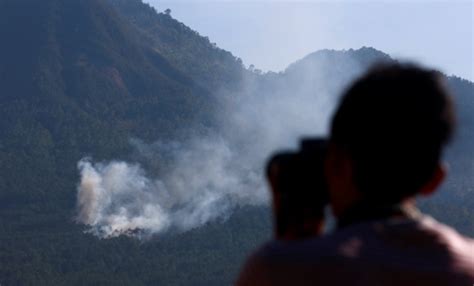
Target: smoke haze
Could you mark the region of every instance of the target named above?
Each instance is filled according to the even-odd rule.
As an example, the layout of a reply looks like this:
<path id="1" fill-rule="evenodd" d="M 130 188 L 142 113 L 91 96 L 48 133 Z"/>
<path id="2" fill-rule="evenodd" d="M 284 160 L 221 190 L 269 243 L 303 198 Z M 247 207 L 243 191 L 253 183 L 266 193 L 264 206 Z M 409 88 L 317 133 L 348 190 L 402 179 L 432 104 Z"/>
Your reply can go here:
<path id="1" fill-rule="evenodd" d="M 88 226 L 88 232 L 103 238 L 125 235 L 141 238 L 169 231 L 181 232 L 195 228 L 214 220 L 227 218 L 235 208 L 240 206 L 265 204 L 268 200 L 263 171 L 265 161 L 271 153 L 283 148 L 295 148 L 302 136 L 324 135 L 337 97 L 348 82 L 361 71 L 361 67 L 349 57 L 337 78 L 330 79 L 331 75 L 327 73 L 332 62 L 326 59 L 331 53 L 320 52 L 308 57 L 305 61 L 290 66 L 284 74 L 269 74 L 247 78 L 238 94 L 225 94 L 221 92 L 222 107 L 216 115 L 220 123 L 218 129 L 201 134 L 189 131 L 187 138 L 177 141 L 159 141 L 149 145 L 137 139 L 130 140 L 140 161 L 151 167 L 146 170 L 142 164 L 118 161 L 106 162 L 95 162 L 90 158 L 82 159 L 78 164 L 81 177 L 78 189 L 78 210 L 77 221 Z"/>

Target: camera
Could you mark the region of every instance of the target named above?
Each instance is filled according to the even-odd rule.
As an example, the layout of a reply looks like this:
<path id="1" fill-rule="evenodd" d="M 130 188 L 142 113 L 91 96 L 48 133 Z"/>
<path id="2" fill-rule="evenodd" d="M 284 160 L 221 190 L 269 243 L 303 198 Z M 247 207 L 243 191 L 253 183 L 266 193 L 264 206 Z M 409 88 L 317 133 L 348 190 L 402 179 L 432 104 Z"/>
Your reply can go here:
<path id="1" fill-rule="evenodd" d="M 327 148 L 327 140 L 323 138 L 305 138 L 300 141 L 300 148 L 295 152 L 290 151 L 277 153 L 270 158 L 267 165 L 267 177 L 270 183 L 274 197 L 278 197 L 279 210 L 285 216 L 292 217 L 298 220 L 298 217 L 323 215 L 324 207 L 329 203 L 329 196 L 324 171 L 324 165 Z"/>

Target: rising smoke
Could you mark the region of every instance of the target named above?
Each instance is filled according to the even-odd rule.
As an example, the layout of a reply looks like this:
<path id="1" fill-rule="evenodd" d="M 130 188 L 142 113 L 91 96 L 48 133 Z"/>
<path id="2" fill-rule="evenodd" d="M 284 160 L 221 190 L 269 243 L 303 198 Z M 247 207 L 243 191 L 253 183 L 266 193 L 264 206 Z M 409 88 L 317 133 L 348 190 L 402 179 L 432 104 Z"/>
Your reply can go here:
<path id="1" fill-rule="evenodd" d="M 77 221 L 88 226 L 89 232 L 103 238 L 127 235 L 141 238 L 168 231 L 187 231 L 219 218 L 227 218 L 237 206 L 265 204 L 268 198 L 262 173 L 266 158 L 273 152 L 282 148 L 294 148 L 302 136 L 325 134 L 334 105 L 341 90 L 362 68 L 348 58 L 345 63 L 346 69 L 336 78 L 331 79 L 327 72 L 333 63 L 325 61 L 326 54 L 320 53 L 290 68 L 283 74 L 272 74 L 249 78 L 245 81 L 239 94 L 232 96 L 223 96 L 223 108 L 218 115 L 221 125 L 219 129 L 205 135 L 191 135 L 185 140 L 146 144 L 136 139 L 130 141 L 143 160 L 158 162 L 161 167 L 149 174 L 140 164 L 117 161 L 96 163 L 90 158 L 82 159 L 78 164 L 81 176 L 78 192 L 78 212 Z"/>

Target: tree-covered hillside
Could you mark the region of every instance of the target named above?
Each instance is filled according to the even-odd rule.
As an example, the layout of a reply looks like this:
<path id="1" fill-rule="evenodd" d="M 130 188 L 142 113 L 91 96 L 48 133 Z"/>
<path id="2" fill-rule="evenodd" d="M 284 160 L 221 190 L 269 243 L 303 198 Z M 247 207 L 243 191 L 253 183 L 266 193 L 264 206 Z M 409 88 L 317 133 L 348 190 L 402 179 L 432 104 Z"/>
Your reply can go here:
<path id="1" fill-rule="evenodd" d="M 229 52 L 219 48 L 206 37 L 201 36 L 195 31 L 176 20 L 166 13 L 157 13 L 154 8 L 140 1 L 120 0 L 108 0 L 119 12 L 131 24 L 139 29 L 151 44 L 152 48 L 161 54 L 179 70 L 188 75 L 199 83 L 207 87 L 214 88 L 221 88 L 224 83 L 228 87 L 238 88 L 245 73 L 248 77 L 251 73 L 242 69 L 242 63 L 241 59 L 235 57 Z"/>
<path id="2" fill-rule="evenodd" d="M 107 1 L 95 0 L 51 0 L 45 1 L 29 0 L 0 2 L 0 87 L 0 219 L 0 285 L 147 285 L 151 284 L 174 285 L 220 285 L 231 280 L 246 252 L 268 235 L 269 224 L 265 212 L 253 209 L 244 213 L 254 213 L 257 220 L 244 216 L 236 216 L 234 227 L 218 223 L 184 235 L 173 235 L 144 243 L 124 238 L 104 241 L 83 233 L 83 227 L 74 222 L 78 176 L 76 164 L 83 156 L 92 156 L 100 160 L 123 157 L 130 153 L 129 139 L 137 137 L 146 140 L 175 137 L 184 129 L 204 129 L 210 127 L 215 101 L 211 86 L 206 86 L 184 67 L 189 64 L 211 76 L 222 76 L 221 70 L 210 67 L 215 63 L 233 68 L 237 77 L 243 69 L 237 58 L 210 45 L 207 40 L 167 15 L 155 13 L 138 1 L 122 2 L 150 12 L 156 28 L 183 37 L 180 43 L 169 37 L 153 38 Z M 169 56 L 170 52 L 184 49 L 184 42 L 189 50 L 194 46 L 210 47 L 202 53 L 210 54 L 209 60 L 191 52 Z"/>
<path id="3" fill-rule="evenodd" d="M 275 117 L 292 114 L 274 112 L 286 109 L 286 98 L 305 99 L 324 95 L 328 105 L 333 105 L 344 86 L 373 62 L 381 60 L 391 60 L 389 56 L 372 48 L 344 51 L 319 51 L 291 65 L 284 72 L 263 74 L 244 68 L 240 59 L 217 47 L 209 40 L 165 13 L 159 13 L 139 0 L 0 0 L 0 285 L 230 285 L 248 252 L 270 236 L 271 226 L 268 207 L 238 206 L 230 218 L 208 222 L 202 227 L 183 233 L 164 233 L 144 241 L 126 237 L 99 239 L 83 231 L 85 227 L 75 222 L 78 180 L 77 161 L 91 155 L 96 161 L 127 160 L 134 157 L 130 139 L 137 138 L 148 144 L 158 140 L 180 140 L 188 134 L 222 133 L 222 137 L 236 139 L 236 146 L 246 146 L 239 151 L 259 147 L 280 136 L 265 126 L 267 122 L 280 122 Z M 456 78 L 448 78 L 459 104 L 460 120 L 459 140 L 448 155 L 454 175 L 437 199 L 424 204 L 424 208 L 440 219 L 454 225 L 467 234 L 474 235 L 474 195 L 470 177 L 474 165 L 470 153 L 473 141 L 473 83 Z M 233 112 L 241 109 L 250 116 L 243 118 L 236 116 Z M 269 117 L 259 121 L 260 115 L 267 112 Z M 276 109 L 264 109 L 273 104 L 278 104 Z"/>

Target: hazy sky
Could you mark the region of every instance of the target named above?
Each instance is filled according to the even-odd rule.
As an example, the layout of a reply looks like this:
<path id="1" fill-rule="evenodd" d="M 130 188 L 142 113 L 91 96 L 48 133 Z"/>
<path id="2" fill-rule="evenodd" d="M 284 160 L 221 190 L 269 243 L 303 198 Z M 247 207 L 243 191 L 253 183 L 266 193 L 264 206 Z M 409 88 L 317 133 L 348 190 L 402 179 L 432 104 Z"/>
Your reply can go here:
<path id="1" fill-rule="evenodd" d="M 243 1 L 207 1 L 201 0 L 175 1 L 144 0 L 152 5 L 160 12 L 170 7 L 172 16 L 197 31 L 203 36 L 207 36 L 220 47 L 229 51 L 243 60 L 246 65 L 254 64 L 257 68 L 275 71 L 282 70 L 291 63 L 314 51 L 321 49 L 345 49 L 369 46 L 379 49 L 397 58 L 414 60 L 438 68 L 449 75 L 454 74 L 474 81 L 474 30 L 473 25 L 474 1 L 366 1 L 344 0 L 327 2 L 315 1 L 277 1 L 265 0 Z"/>

